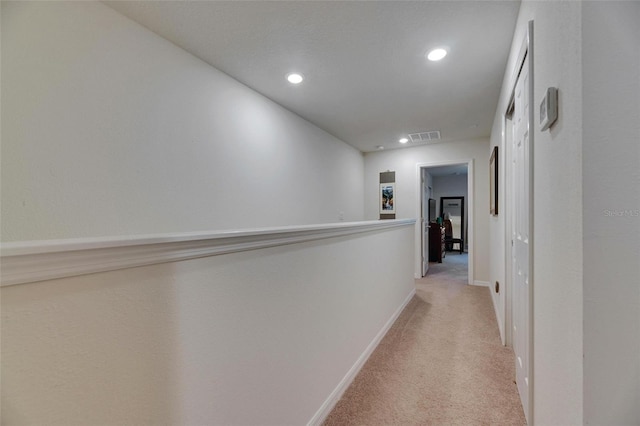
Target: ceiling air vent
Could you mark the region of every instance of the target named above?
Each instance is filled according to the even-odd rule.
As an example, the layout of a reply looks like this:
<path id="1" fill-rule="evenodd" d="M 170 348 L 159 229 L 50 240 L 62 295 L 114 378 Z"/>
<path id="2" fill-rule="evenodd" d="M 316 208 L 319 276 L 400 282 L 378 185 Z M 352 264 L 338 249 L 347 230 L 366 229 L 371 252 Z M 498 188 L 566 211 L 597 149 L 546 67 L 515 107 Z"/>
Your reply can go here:
<path id="1" fill-rule="evenodd" d="M 440 131 L 428 131 L 426 132 L 422 132 L 411 134 L 408 135 L 412 143 L 413 142 L 427 142 L 437 140 L 441 139 L 440 138 Z"/>

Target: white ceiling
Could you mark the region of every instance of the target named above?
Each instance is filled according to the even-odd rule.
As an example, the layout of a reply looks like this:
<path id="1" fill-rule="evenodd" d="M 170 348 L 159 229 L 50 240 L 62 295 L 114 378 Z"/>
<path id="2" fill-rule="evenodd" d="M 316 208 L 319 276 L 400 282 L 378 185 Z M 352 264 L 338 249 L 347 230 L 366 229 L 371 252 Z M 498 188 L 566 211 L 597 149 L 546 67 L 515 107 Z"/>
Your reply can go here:
<path id="1" fill-rule="evenodd" d="M 363 152 L 374 151 L 379 144 L 390 150 L 415 144 L 400 145 L 397 139 L 410 133 L 434 130 L 441 130 L 442 142 L 489 136 L 520 3 L 513 1 L 299 1 L 105 1 L 113 8 Z M 430 49 L 444 45 L 450 52 L 445 59 L 436 63 L 427 61 L 424 56 Z M 284 77 L 294 69 L 306 77 L 300 86 L 290 85 Z"/>

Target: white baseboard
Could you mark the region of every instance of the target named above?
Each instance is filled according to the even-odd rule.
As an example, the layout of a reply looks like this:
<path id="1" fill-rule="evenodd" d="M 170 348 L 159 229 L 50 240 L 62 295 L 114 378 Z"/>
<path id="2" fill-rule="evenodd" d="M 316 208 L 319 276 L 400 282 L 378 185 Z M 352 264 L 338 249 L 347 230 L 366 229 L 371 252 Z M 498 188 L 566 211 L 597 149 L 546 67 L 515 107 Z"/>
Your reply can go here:
<path id="1" fill-rule="evenodd" d="M 506 346 L 506 339 L 503 320 L 499 312 L 498 306 L 499 300 L 499 296 L 492 292 L 492 297 L 491 297 L 495 315 L 498 324 L 500 336 L 501 338 L 501 343 Z"/>
<path id="2" fill-rule="evenodd" d="M 316 426 L 321 425 L 345 392 L 376 348 L 409 302 L 415 294 L 415 289 L 413 289 L 397 310 L 385 324 L 348 372 L 338 385 L 325 401 L 320 408 L 308 423 L 307 426 Z"/>
<path id="3" fill-rule="evenodd" d="M 489 282 L 479 281 L 475 281 L 474 285 L 480 286 L 484 286 L 488 288 L 491 294 L 492 305 L 494 309 L 495 316 L 497 321 L 502 344 L 504 345 L 506 344 L 503 320 L 499 313 L 498 305 L 499 301 L 499 295 L 497 295 L 491 287 Z"/>

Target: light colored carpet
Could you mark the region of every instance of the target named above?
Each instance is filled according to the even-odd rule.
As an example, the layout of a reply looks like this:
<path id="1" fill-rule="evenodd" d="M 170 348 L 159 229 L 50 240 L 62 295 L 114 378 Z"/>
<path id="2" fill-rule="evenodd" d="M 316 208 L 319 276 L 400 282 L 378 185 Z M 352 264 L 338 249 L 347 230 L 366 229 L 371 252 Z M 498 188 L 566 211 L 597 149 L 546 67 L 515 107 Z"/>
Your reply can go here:
<path id="1" fill-rule="evenodd" d="M 417 292 L 325 421 L 324 425 L 526 425 L 515 383 L 514 356 L 512 350 L 502 346 L 488 288 L 467 285 L 466 255 L 448 253 L 444 264 L 432 264 L 426 277 L 416 281 Z"/>

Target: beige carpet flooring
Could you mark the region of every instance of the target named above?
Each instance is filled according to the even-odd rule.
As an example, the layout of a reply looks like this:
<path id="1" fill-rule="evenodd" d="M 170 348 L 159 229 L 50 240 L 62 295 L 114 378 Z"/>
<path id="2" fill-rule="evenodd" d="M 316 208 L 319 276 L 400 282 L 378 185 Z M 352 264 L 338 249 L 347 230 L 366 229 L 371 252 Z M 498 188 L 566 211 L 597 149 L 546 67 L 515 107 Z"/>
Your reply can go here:
<path id="1" fill-rule="evenodd" d="M 448 253 L 443 264 L 432 264 L 426 277 L 416 281 L 417 294 L 409 303 L 325 421 L 326 425 L 526 425 L 515 383 L 514 355 L 511 349 L 502 346 L 488 288 L 467 285 L 467 254 Z"/>

